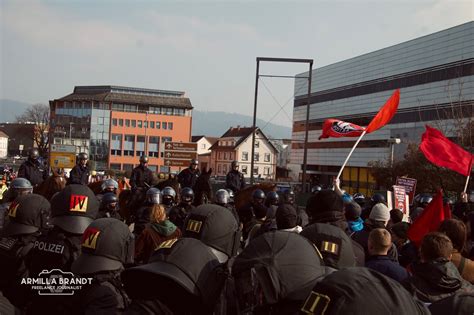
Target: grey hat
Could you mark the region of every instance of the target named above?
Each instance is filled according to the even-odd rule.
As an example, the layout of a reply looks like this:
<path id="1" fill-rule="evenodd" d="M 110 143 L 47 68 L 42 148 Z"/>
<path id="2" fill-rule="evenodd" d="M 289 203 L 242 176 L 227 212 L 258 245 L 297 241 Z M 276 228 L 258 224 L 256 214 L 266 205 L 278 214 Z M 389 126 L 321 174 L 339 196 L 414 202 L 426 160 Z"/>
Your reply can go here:
<path id="1" fill-rule="evenodd" d="M 381 203 L 376 203 L 378 204 L 374 205 L 369 216 L 369 218 L 375 221 L 381 221 L 386 222 L 390 220 L 390 212 L 388 208 L 385 204 Z"/>

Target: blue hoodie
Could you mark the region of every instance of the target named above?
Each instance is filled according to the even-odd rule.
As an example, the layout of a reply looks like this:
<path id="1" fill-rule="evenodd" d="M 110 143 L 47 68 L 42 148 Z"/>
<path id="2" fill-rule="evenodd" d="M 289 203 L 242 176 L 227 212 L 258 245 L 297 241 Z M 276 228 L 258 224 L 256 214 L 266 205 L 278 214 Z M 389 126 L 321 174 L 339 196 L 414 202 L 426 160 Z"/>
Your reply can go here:
<path id="1" fill-rule="evenodd" d="M 363 226 L 364 221 L 359 217 L 357 220 L 353 221 L 347 221 L 348 223 L 349 229 L 353 232 L 357 232 L 363 229 L 364 228 L 364 224 Z"/>

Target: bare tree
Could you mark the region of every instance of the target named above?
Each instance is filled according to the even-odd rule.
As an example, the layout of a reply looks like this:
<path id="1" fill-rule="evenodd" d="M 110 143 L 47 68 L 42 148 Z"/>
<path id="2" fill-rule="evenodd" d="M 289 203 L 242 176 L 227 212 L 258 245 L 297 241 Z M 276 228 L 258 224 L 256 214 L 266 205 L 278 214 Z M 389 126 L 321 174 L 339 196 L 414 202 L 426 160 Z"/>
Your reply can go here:
<path id="1" fill-rule="evenodd" d="M 33 137 L 33 139 L 39 151 L 41 156 L 46 156 L 49 142 L 48 132 L 49 128 L 50 120 L 50 111 L 49 106 L 42 104 L 35 104 L 30 107 L 24 111 L 24 113 L 16 117 L 17 122 L 21 123 L 25 123 L 29 122 L 35 124 L 35 131 Z"/>

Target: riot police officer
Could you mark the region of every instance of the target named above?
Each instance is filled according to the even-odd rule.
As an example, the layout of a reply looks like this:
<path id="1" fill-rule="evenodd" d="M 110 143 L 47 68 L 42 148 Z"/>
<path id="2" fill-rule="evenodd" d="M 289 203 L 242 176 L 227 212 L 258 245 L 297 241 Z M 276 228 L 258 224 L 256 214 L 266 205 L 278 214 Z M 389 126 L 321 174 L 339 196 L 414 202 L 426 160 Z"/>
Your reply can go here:
<path id="1" fill-rule="evenodd" d="M 70 172 L 69 177 L 68 184 L 73 184 L 88 185 L 90 173 L 87 164 L 88 160 L 88 156 L 87 153 L 81 152 L 78 156 L 78 162 L 73 168 Z"/>
<path id="2" fill-rule="evenodd" d="M 109 178 L 109 179 L 104 180 L 101 185 L 101 192 L 95 196 L 97 197 L 99 201 L 101 201 L 104 195 L 108 193 L 113 193 L 111 194 L 117 195 L 118 185 L 117 181 L 116 181 L 113 179 Z"/>
<path id="3" fill-rule="evenodd" d="M 200 172 L 198 168 L 198 161 L 194 159 L 192 159 L 189 167 L 181 171 L 178 175 L 178 181 L 180 184 L 181 188 L 193 188 L 195 183 L 196 183 L 197 178 L 200 176 Z"/>
<path id="4" fill-rule="evenodd" d="M 162 202 L 166 209 L 167 214 L 169 214 L 170 209 L 175 205 L 176 197 L 176 192 L 172 187 L 168 186 L 167 185 L 161 192 Z"/>
<path id="5" fill-rule="evenodd" d="M 146 193 L 145 203 L 142 207 L 138 208 L 134 215 L 135 219 L 134 220 L 135 223 L 133 233 L 138 237 L 142 232 L 150 221 L 151 210 L 153 205 L 161 203 L 161 193 L 159 189 L 153 187 L 148 189 Z"/>
<path id="6" fill-rule="evenodd" d="M 181 200 L 178 205 L 174 206 L 170 209 L 169 216 L 169 220 L 177 226 L 181 230 L 183 230 L 183 225 L 187 215 L 194 207 L 192 204 L 194 197 L 194 193 L 192 189 L 188 187 L 186 187 L 181 190 Z"/>
<path id="7" fill-rule="evenodd" d="M 131 175 L 130 182 L 132 192 L 136 192 L 138 190 L 145 191 L 152 186 L 153 179 L 153 175 L 152 171 L 148 167 L 148 157 L 144 155 L 140 157 L 140 165 L 134 168 Z"/>
<path id="8" fill-rule="evenodd" d="M 118 198 L 114 193 L 110 192 L 104 194 L 101 200 L 98 217 L 99 218 L 107 217 L 108 218 L 114 218 L 120 220 L 121 220 L 121 217 L 119 213 L 118 202 Z"/>
<path id="9" fill-rule="evenodd" d="M 250 202 L 239 209 L 237 209 L 240 221 L 243 225 L 243 239 L 246 240 L 250 231 L 254 226 L 254 225 L 259 223 L 259 221 L 263 221 L 265 218 L 267 210 L 264 204 L 265 197 L 265 193 L 260 189 L 256 189 L 252 195 L 252 199 Z M 255 214 L 258 213 L 259 220 L 255 220 Z"/>
<path id="10" fill-rule="evenodd" d="M 241 190 L 245 187 L 245 180 L 243 174 L 244 173 L 239 172 L 239 162 L 234 160 L 231 164 L 231 168 L 233 168 L 229 172 L 226 177 L 226 188 L 230 189 L 235 193 L 239 192 Z"/>
<path id="11" fill-rule="evenodd" d="M 25 262 L 27 256 L 37 241 L 37 238 L 49 228 L 50 203 L 44 197 L 34 194 L 20 195 L 10 205 L 8 214 L 9 220 L 2 231 L 2 236 L 0 239 L 0 289 L 13 305 L 22 308 L 28 301 L 28 292 L 29 288 L 21 285 L 21 279 L 28 276 L 28 270 Z"/>
<path id="12" fill-rule="evenodd" d="M 122 284 L 120 276 L 125 266 L 133 264 L 134 260 L 134 238 L 127 225 L 117 220 L 110 218 L 103 218 L 94 220 L 84 232 L 81 247 L 81 253 L 77 260 L 73 263 L 72 268 L 73 274 L 86 276 L 92 279 L 91 283 L 82 288 L 78 294 L 75 305 L 82 314 L 121 314 L 128 306 L 129 300 Z"/>
<path id="13" fill-rule="evenodd" d="M 18 177 L 24 178 L 28 179 L 33 186 L 36 186 L 42 183 L 47 177 L 48 173 L 43 167 L 39 161 L 39 150 L 36 148 L 31 148 L 28 153 L 28 160 L 23 163 L 20 167 L 18 171 Z"/>
<path id="14" fill-rule="evenodd" d="M 215 198 L 215 202 L 216 204 L 226 208 L 227 209 L 233 214 L 237 222 L 240 224 L 240 222 L 239 217 L 231 199 L 231 195 L 230 194 L 231 190 L 221 189 L 219 189 L 216 193 Z"/>
<path id="15" fill-rule="evenodd" d="M 0 231 L 4 225 L 6 220 L 8 219 L 7 215 L 7 211 L 12 201 L 19 196 L 23 195 L 32 194 L 33 192 L 33 188 L 31 184 L 27 179 L 23 178 L 17 178 L 12 181 L 8 190 L 4 193 L 2 201 L 0 204 Z"/>

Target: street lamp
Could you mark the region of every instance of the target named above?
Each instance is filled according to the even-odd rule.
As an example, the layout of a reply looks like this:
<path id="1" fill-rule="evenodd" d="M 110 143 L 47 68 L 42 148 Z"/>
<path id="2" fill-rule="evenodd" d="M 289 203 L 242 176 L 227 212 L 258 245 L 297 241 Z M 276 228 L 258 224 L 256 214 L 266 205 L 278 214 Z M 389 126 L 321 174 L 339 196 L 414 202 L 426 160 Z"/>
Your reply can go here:
<path id="1" fill-rule="evenodd" d="M 394 146 L 395 144 L 399 144 L 401 143 L 401 139 L 399 138 L 390 138 L 389 137 L 388 142 L 390 145 L 391 149 L 390 166 L 393 167 L 394 155 Z"/>

